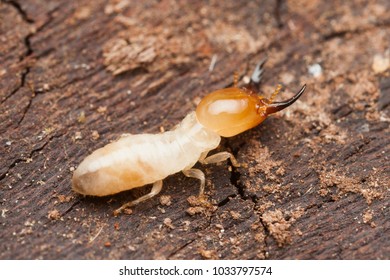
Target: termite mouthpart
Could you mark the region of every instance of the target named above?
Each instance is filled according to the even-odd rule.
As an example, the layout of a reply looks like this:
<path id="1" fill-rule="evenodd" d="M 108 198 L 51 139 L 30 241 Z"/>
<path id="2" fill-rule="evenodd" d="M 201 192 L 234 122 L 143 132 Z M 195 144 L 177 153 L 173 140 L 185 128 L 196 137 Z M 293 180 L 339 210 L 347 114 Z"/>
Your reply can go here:
<path id="1" fill-rule="evenodd" d="M 266 109 L 266 113 L 268 114 L 272 114 L 282 110 L 291 105 L 300 97 L 305 90 L 306 88 L 306 83 L 300 90 L 300 91 L 291 98 L 287 100 L 279 102 L 274 102 L 268 105 Z"/>

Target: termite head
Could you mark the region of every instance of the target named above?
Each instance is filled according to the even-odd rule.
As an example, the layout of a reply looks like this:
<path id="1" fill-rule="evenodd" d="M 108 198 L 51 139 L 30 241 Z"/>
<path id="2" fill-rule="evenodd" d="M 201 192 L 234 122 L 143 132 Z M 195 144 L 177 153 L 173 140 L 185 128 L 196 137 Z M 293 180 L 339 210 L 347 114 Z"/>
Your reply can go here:
<path id="1" fill-rule="evenodd" d="M 280 102 L 273 102 L 274 98 L 281 88 L 281 86 L 278 87 L 269 99 L 260 96 L 248 89 L 235 87 L 218 90 L 207 95 L 199 104 L 196 110 L 196 115 L 200 123 L 207 128 L 214 131 L 224 137 L 230 137 L 236 135 L 256 126 L 265 120 L 268 115 L 275 113 L 291 105 L 299 98 L 306 88 L 305 84 L 298 93 L 288 100 Z"/>

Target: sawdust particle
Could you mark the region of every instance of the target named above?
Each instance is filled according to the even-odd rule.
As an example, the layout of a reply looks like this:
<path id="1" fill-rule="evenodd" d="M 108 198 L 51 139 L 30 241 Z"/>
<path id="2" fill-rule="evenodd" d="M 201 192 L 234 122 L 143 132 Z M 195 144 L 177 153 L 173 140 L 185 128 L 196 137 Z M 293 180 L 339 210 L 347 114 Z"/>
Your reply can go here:
<path id="1" fill-rule="evenodd" d="M 370 224 L 371 227 L 374 228 L 376 227 L 376 224 L 372 221 L 374 212 L 370 209 L 366 211 L 363 215 L 363 222 L 366 224 Z"/>
<path id="2" fill-rule="evenodd" d="M 79 20 L 87 19 L 91 15 L 91 11 L 90 7 L 84 6 L 86 7 L 82 7 L 78 9 L 75 13 L 75 18 Z"/>
<path id="3" fill-rule="evenodd" d="M 193 216 L 193 215 L 201 213 L 207 216 L 210 216 L 218 207 L 213 205 L 212 203 L 208 201 L 204 198 L 200 198 L 195 196 L 191 196 L 187 198 L 188 203 L 192 206 L 185 211 L 190 215 Z"/>
<path id="4" fill-rule="evenodd" d="M 248 149 L 250 149 L 246 152 L 248 155 L 248 162 L 253 162 L 254 164 L 248 167 L 248 172 L 250 177 L 256 178 L 258 173 L 263 173 L 267 179 L 278 182 L 280 178 L 278 177 L 286 172 L 285 171 L 282 165 L 282 161 L 272 160 L 272 152 L 269 152 L 268 148 L 260 145 L 258 141 L 249 141 L 252 142 L 248 144 Z M 274 171 L 272 170 L 277 169 Z"/>
<path id="5" fill-rule="evenodd" d="M 52 210 L 48 212 L 48 218 L 51 220 L 58 220 L 62 217 L 61 216 L 58 210 Z"/>
<path id="6" fill-rule="evenodd" d="M 217 254 L 215 250 L 211 250 L 199 249 L 199 252 L 203 258 L 207 259 L 211 259 L 215 260 L 219 258 L 218 257 Z"/>
<path id="7" fill-rule="evenodd" d="M 241 218 L 241 214 L 239 212 L 233 211 L 228 212 L 230 213 L 231 217 L 235 220 L 237 220 Z"/>
<path id="8" fill-rule="evenodd" d="M 57 195 L 58 200 L 60 203 L 69 202 L 70 202 L 70 201 L 73 197 L 73 196 Z"/>
<path id="9" fill-rule="evenodd" d="M 383 197 L 383 193 L 378 189 L 375 188 L 375 184 L 371 183 L 372 178 L 369 178 L 368 183 L 368 187 L 363 186 L 361 182 L 357 179 L 353 177 L 349 177 L 340 174 L 343 172 L 338 172 L 335 170 L 322 170 L 319 174 L 321 189 L 325 189 L 324 191 L 321 192 L 320 195 L 326 195 L 328 191 L 326 189 L 332 187 L 336 186 L 338 190 L 338 195 L 333 197 L 337 200 L 347 193 L 354 193 L 361 194 L 365 198 L 368 205 L 372 203 L 374 199 L 379 199 Z"/>
<path id="10" fill-rule="evenodd" d="M 186 213 L 187 213 L 191 216 L 204 212 L 202 211 L 204 210 L 203 207 L 197 206 L 195 207 L 191 207 L 187 208 Z"/>
<path id="11" fill-rule="evenodd" d="M 262 216 L 262 219 L 273 238 L 275 239 L 279 247 L 281 247 L 284 245 L 291 243 L 291 234 L 290 230 L 289 230 L 291 226 L 290 222 L 286 221 L 281 210 L 277 209 L 277 210 L 265 212 Z"/>
<path id="12" fill-rule="evenodd" d="M 376 74 L 384 72 L 390 67 L 390 59 L 389 55 L 385 56 L 387 55 L 376 54 L 373 58 L 372 69 Z"/>
<path id="13" fill-rule="evenodd" d="M 159 200 L 161 205 L 166 206 L 170 206 L 172 202 L 171 201 L 171 196 L 167 195 L 161 195 Z"/>
<path id="14" fill-rule="evenodd" d="M 173 229 L 176 227 L 172 224 L 172 220 L 169 218 L 165 218 L 163 222 L 163 224 L 167 227 L 171 229 Z"/>
<path id="15" fill-rule="evenodd" d="M 80 131 L 76 131 L 78 132 L 75 132 L 74 136 L 74 140 L 80 140 L 84 137 L 82 137 L 82 133 Z"/>
<path id="16" fill-rule="evenodd" d="M 99 131 L 94 130 L 94 132 L 93 130 L 91 136 L 93 140 L 96 140 L 100 138 L 100 136 L 98 132 Z"/>
<path id="17" fill-rule="evenodd" d="M 107 107 L 105 106 L 100 106 L 97 108 L 97 112 L 103 114 L 107 112 Z"/>
<path id="18" fill-rule="evenodd" d="M 127 208 L 123 210 L 123 213 L 127 215 L 131 215 L 133 212 L 131 208 Z"/>
<path id="19" fill-rule="evenodd" d="M 85 123 L 86 119 L 85 112 L 83 111 L 81 111 L 79 115 L 77 120 L 78 120 L 79 123 Z"/>

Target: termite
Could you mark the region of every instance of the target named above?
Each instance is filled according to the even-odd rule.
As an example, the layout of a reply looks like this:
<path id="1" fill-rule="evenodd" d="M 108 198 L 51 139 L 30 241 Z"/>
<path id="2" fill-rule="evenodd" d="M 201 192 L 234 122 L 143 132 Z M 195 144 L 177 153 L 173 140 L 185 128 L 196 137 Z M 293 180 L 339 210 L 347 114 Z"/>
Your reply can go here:
<path id="1" fill-rule="evenodd" d="M 128 208 L 153 197 L 161 191 L 163 179 L 172 174 L 182 171 L 185 176 L 200 179 L 200 188 L 199 195 L 203 197 L 205 186 L 205 175 L 201 170 L 193 167 L 198 161 L 203 164 L 209 164 L 216 163 L 230 159 L 232 165 L 238 167 L 239 165 L 233 154 L 226 151 L 207 156 L 210 151 L 218 147 L 222 137 L 231 137 L 250 129 L 264 121 L 268 115 L 275 113 L 293 104 L 302 94 L 305 90 L 306 84 L 290 99 L 280 102 L 274 102 L 274 98 L 281 89 L 280 84 L 269 99 L 264 98 L 256 93 L 262 77 L 264 60 L 256 66 L 249 83 L 239 89 L 237 85 L 237 77 L 235 77 L 233 87 L 221 89 L 213 92 L 204 97 L 193 112 L 189 113 L 173 130 L 158 134 L 124 134 L 117 140 L 95 151 L 84 159 L 75 171 L 72 180 L 73 190 L 81 194 L 96 196 L 105 196 L 140 187 L 149 184 L 153 184 L 151 192 L 137 199 L 124 204 L 113 213 L 117 214 Z"/>

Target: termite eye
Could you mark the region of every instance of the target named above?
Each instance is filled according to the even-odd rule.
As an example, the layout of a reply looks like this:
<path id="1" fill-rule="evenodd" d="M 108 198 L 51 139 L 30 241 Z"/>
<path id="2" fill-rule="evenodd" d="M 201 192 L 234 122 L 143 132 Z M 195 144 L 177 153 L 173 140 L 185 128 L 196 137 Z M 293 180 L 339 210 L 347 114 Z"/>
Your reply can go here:
<path id="1" fill-rule="evenodd" d="M 226 88 L 211 93 L 201 100 L 196 110 L 196 115 L 200 123 L 207 128 L 212 130 L 224 137 L 231 137 L 249 129 L 261 123 L 267 117 L 266 110 L 267 101 L 256 95 L 249 93 L 245 90 L 237 88 Z"/>

